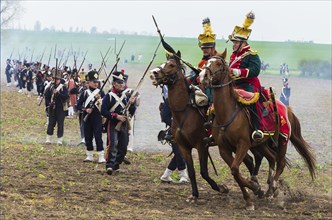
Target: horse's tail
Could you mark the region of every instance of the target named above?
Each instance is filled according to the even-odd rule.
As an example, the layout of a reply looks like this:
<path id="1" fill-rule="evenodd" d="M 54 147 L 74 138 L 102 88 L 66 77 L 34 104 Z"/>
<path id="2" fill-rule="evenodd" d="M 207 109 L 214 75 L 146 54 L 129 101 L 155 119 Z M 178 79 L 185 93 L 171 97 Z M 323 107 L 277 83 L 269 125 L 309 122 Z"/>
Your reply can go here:
<path id="1" fill-rule="evenodd" d="M 299 120 L 293 112 L 291 108 L 287 106 L 289 120 L 291 124 L 291 134 L 290 139 L 291 143 L 295 146 L 295 148 L 297 151 L 305 161 L 310 172 L 310 174 L 312 178 L 312 180 L 314 180 L 316 175 L 315 172 L 316 165 L 316 161 L 315 157 L 313 153 L 313 149 L 311 147 L 303 138 L 301 132 L 301 126 Z"/>

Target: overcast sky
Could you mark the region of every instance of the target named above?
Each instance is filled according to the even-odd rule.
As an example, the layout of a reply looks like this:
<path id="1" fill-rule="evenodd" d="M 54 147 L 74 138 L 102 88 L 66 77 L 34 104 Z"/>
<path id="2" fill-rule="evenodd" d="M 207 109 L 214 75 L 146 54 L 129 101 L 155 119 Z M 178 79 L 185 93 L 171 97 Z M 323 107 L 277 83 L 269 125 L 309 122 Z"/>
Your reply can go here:
<path id="1" fill-rule="evenodd" d="M 54 26 L 55 29 L 69 31 L 70 26 L 74 30 L 78 27 L 90 31 L 91 27 L 96 26 L 98 32 L 109 31 L 114 29 L 140 33 L 144 32 L 157 34 L 151 15 L 154 15 L 162 32 L 165 36 L 196 37 L 202 32 L 202 18 L 210 17 L 212 27 L 218 38 L 227 37 L 232 31 L 235 25 L 242 25 L 246 13 L 252 10 L 257 16 L 251 28 L 253 29 L 250 39 L 268 41 L 285 41 L 289 39 L 296 41 L 308 41 L 312 40 L 316 43 L 322 43 L 331 44 L 331 0 L 324 1 L 22 1 L 24 11 L 13 27 L 32 29 L 37 20 L 41 22 L 42 28 Z"/>

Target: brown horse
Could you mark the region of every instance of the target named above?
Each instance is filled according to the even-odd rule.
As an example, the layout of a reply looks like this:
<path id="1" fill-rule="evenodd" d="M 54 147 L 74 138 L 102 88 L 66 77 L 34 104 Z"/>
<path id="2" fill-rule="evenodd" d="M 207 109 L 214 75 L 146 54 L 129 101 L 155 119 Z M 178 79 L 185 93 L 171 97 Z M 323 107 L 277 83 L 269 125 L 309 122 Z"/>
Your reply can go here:
<path id="1" fill-rule="evenodd" d="M 248 188 L 255 192 L 259 188 L 254 181 L 243 178 L 240 172 L 239 167 L 248 151 L 255 148 L 260 152 L 268 159 L 270 168 L 268 180 L 269 184 L 269 189 L 266 195 L 271 196 L 277 188 L 277 183 L 280 176 L 284 169 L 286 162 L 287 140 L 281 135 L 278 136 L 278 149 L 274 156 L 269 147 L 269 137 L 265 137 L 261 142 L 251 142 L 250 135 L 252 131 L 248 118 L 240 105 L 237 101 L 237 95 L 234 90 L 233 80 L 230 74 L 229 68 L 225 60 L 226 52 L 223 53 L 211 58 L 204 69 L 200 74 L 202 82 L 207 86 L 212 86 L 214 93 L 213 101 L 215 106 L 215 118 L 213 124 L 213 129 L 212 134 L 219 147 L 219 151 L 221 156 L 228 165 L 234 178 L 240 187 L 246 202 L 246 208 L 249 210 L 254 210 L 254 204 L 246 188 Z M 301 133 L 300 125 L 299 121 L 293 112 L 288 107 L 289 120 L 292 127 L 290 140 L 304 160 L 305 160 L 313 180 L 315 176 L 315 159 L 311 151 L 311 147 L 303 140 Z M 236 149 L 235 158 L 232 154 L 232 148 Z M 277 171 L 274 173 L 275 161 L 277 161 Z"/>
<path id="2" fill-rule="evenodd" d="M 168 95 L 169 103 L 172 113 L 173 118 L 172 125 L 172 130 L 175 140 L 179 147 L 180 152 L 186 163 L 192 189 L 192 194 L 187 201 L 196 201 L 199 195 L 197 185 L 191 149 L 196 148 L 198 153 L 200 166 L 200 174 L 210 185 L 213 189 L 221 193 L 227 193 L 229 189 L 224 185 L 218 186 L 216 182 L 209 177 L 207 164 L 208 162 L 208 148 L 203 140 L 206 136 L 206 132 L 203 125 L 205 121 L 204 114 L 190 104 L 189 86 L 185 78 L 181 61 L 175 57 L 170 57 L 167 61 L 159 67 L 151 71 L 150 77 L 153 85 L 157 86 L 160 85 L 168 85 Z M 178 56 L 180 57 L 180 52 L 178 52 Z"/>

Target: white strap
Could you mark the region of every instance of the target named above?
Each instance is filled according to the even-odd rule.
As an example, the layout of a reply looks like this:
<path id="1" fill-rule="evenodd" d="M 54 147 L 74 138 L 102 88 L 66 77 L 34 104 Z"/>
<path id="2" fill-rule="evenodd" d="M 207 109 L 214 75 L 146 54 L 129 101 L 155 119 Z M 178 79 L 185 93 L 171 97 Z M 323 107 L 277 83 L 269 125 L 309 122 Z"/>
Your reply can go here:
<path id="1" fill-rule="evenodd" d="M 96 95 L 98 94 L 100 90 L 99 89 L 95 89 L 92 93 L 90 89 L 87 89 L 86 92 L 88 93 L 88 97 L 85 102 L 84 105 L 85 108 L 88 106 L 91 101 L 94 101 Z"/>
<path id="2" fill-rule="evenodd" d="M 109 101 L 112 101 L 112 98 L 113 96 L 116 101 L 116 102 L 112 107 L 110 110 L 110 112 L 114 112 L 114 111 L 120 104 L 123 109 L 125 108 L 124 102 L 123 104 L 123 100 L 127 97 L 126 94 L 129 90 L 130 91 L 132 90 L 128 88 L 127 89 L 123 91 L 121 97 L 118 97 L 118 95 L 112 92 L 109 93 L 111 97 L 110 96 L 111 100 Z"/>

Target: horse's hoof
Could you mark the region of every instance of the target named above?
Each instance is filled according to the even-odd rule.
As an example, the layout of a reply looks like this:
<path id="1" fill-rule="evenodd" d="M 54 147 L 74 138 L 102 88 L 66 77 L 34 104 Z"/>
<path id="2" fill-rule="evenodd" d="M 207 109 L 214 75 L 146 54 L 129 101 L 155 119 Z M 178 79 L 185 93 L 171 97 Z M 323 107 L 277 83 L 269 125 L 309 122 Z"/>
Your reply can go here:
<path id="1" fill-rule="evenodd" d="M 186 202 L 191 203 L 196 203 L 198 198 L 199 197 L 193 196 L 191 196 L 187 198 L 186 201 Z"/>
<path id="2" fill-rule="evenodd" d="M 254 205 L 248 205 L 247 207 L 246 205 L 246 210 L 250 211 L 254 211 L 255 210 Z"/>
<path id="3" fill-rule="evenodd" d="M 229 193 L 229 191 L 228 187 L 224 184 L 223 184 L 219 186 L 220 190 L 219 192 L 223 194 L 225 194 Z"/>

